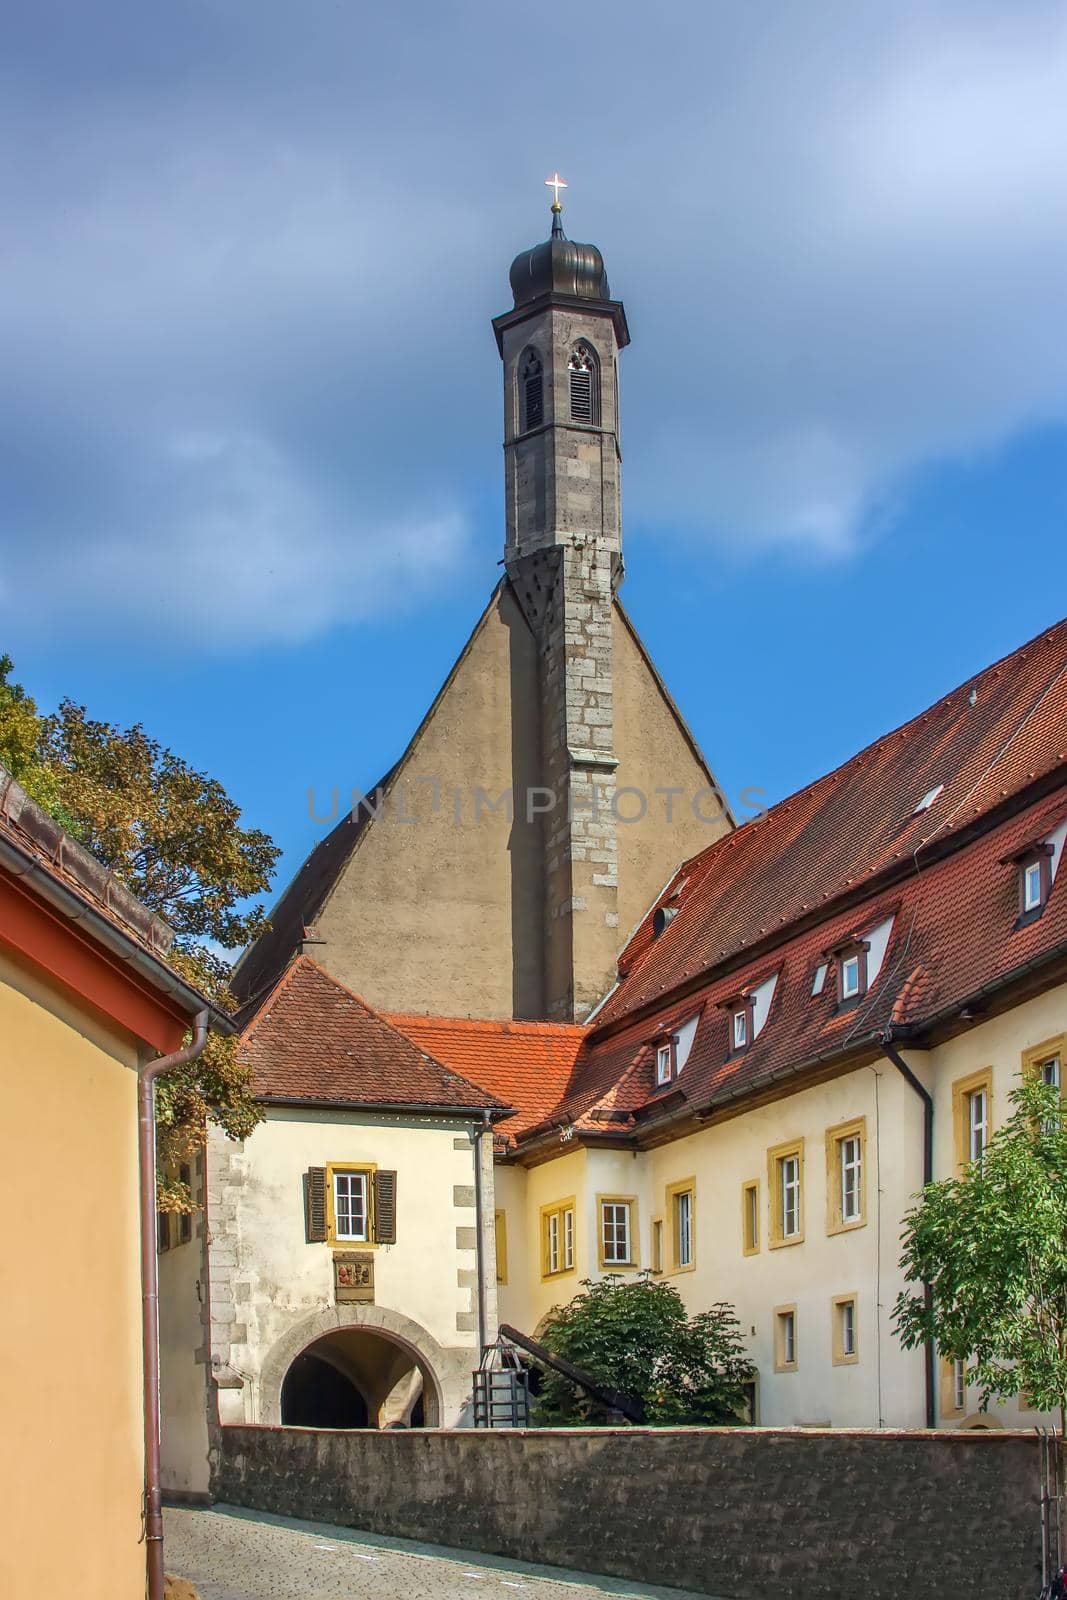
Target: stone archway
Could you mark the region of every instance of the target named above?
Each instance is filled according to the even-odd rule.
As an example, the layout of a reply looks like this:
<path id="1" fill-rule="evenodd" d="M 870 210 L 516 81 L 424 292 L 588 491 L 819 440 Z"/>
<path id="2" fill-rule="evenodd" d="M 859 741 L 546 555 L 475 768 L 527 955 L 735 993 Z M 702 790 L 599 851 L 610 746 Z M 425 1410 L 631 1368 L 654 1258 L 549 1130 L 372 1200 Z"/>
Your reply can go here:
<path id="1" fill-rule="evenodd" d="M 452 1364 L 433 1336 L 413 1320 L 387 1308 L 371 1305 L 336 1306 L 304 1317 L 275 1342 L 263 1364 L 260 1376 L 260 1422 L 279 1426 L 282 1421 L 282 1387 L 293 1362 L 311 1346 L 333 1334 L 350 1330 L 376 1335 L 407 1353 L 422 1376 L 422 1403 L 426 1427 L 440 1427 L 443 1412 L 442 1377 Z"/>

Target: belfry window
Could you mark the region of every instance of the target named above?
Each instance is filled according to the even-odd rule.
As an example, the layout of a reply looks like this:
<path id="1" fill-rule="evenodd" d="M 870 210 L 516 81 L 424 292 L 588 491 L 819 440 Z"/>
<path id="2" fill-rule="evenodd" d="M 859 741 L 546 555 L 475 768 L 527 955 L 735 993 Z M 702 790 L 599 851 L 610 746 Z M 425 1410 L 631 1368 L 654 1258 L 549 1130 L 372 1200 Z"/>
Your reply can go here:
<path id="1" fill-rule="evenodd" d="M 522 431 L 526 432 L 542 426 L 544 419 L 543 371 L 541 359 L 533 349 L 527 351 L 524 357 L 520 373 L 520 387 L 522 411 Z"/>
<path id="2" fill-rule="evenodd" d="M 578 343 L 571 352 L 568 367 L 571 421 L 594 426 L 599 423 L 599 376 L 597 358 L 591 348 L 584 343 Z"/>

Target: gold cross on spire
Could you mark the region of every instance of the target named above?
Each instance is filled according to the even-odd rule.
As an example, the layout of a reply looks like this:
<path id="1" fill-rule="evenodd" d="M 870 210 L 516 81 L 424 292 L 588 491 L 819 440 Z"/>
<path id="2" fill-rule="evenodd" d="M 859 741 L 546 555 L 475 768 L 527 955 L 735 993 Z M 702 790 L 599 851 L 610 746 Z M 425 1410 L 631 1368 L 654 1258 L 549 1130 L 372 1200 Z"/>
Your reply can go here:
<path id="1" fill-rule="evenodd" d="M 559 198 L 559 191 L 568 187 L 567 183 L 562 179 L 556 171 L 553 176 L 545 181 L 545 185 L 553 189 L 554 197 L 552 205 L 552 210 L 557 213 L 561 211 L 562 207 Z"/>

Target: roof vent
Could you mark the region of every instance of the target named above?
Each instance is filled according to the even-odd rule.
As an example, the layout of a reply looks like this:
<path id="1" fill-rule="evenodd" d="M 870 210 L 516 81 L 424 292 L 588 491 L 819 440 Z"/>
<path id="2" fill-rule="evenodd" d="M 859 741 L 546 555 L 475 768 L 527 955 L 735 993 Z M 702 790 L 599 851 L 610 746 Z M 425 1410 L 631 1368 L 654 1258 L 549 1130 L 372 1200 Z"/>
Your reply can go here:
<path id="1" fill-rule="evenodd" d="M 653 916 L 652 930 L 654 939 L 658 939 L 677 914 L 678 907 L 664 906 L 656 909 Z"/>

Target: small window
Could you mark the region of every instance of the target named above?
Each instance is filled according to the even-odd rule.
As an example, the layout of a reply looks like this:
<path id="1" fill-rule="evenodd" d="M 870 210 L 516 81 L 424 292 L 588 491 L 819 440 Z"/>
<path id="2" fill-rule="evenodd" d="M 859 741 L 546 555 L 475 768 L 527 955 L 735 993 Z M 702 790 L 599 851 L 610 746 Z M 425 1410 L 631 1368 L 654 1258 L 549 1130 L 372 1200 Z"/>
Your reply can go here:
<path id="1" fill-rule="evenodd" d="M 966 1375 L 965 1362 L 959 1358 L 952 1362 L 952 1375 L 953 1387 L 952 1396 L 954 1409 L 963 1412 L 966 1408 Z"/>
<path id="2" fill-rule="evenodd" d="M 528 350 L 524 358 L 520 375 L 520 381 L 522 412 L 522 431 L 526 432 L 542 426 L 544 419 L 543 388 L 543 369 L 541 359 L 534 350 Z"/>
<path id="3" fill-rule="evenodd" d="M 769 1179 L 771 1187 L 772 1221 L 771 1248 L 798 1243 L 803 1240 L 803 1208 L 802 1185 L 803 1141 L 778 1147 L 768 1153 Z"/>
<path id="4" fill-rule="evenodd" d="M 1061 1085 L 1061 1062 L 1059 1054 L 1046 1059 L 1039 1064 L 1039 1070 L 1041 1081 L 1047 1086 L 1058 1089 Z"/>
<path id="5" fill-rule="evenodd" d="M 759 1252 L 760 1244 L 760 1218 L 759 1185 L 758 1180 L 752 1180 L 741 1186 L 743 1255 L 753 1255 Z"/>
<path id="6" fill-rule="evenodd" d="M 1019 885 L 1019 921 L 1020 925 L 1036 919 L 1041 913 L 1048 898 L 1051 887 L 1051 851 L 1047 845 L 1043 844 L 1029 851 L 1018 859 Z"/>
<path id="7" fill-rule="evenodd" d="M 728 1055 L 733 1056 L 743 1053 L 751 1044 L 755 1037 L 755 995 L 750 993 L 728 999 L 721 1004 L 727 1012 L 728 1022 Z"/>
<path id="8" fill-rule="evenodd" d="M 987 1069 L 955 1082 L 952 1087 L 953 1097 L 954 1127 L 957 1165 L 961 1171 L 969 1165 L 981 1160 L 992 1134 L 992 1070 Z"/>
<path id="9" fill-rule="evenodd" d="M 987 1090 L 983 1087 L 976 1089 L 967 1094 L 968 1128 L 968 1156 L 971 1163 L 980 1162 L 989 1141 L 989 1114 Z"/>
<path id="10" fill-rule="evenodd" d="M 599 421 L 599 384 L 597 359 L 591 348 L 583 342 L 575 346 L 571 354 L 568 365 L 570 396 L 570 416 L 572 421 L 588 425 L 597 425 Z"/>
<path id="11" fill-rule="evenodd" d="M 178 1233 L 178 1243 L 183 1244 L 191 1241 L 193 1230 L 193 1220 L 192 1213 L 187 1211 L 179 1214 Z M 186 1188 L 189 1194 L 190 1203 L 192 1200 L 192 1178 L 191 1167 L 183 1162 L 179 1167 L 179 1180 Z"/>
<path id="12" fill-rule="evenodd" d="M 506 1213 L 503 1209 L 495 1211 L 496 1281 L 498 1285 L 506 1286 L 508 1281 L 507 1238 L 507 1222 Z"/>
<path id="13" fill-rule="evenodd" d="M 749 1042 L 748 1033 L 748 1012 L 745 1007 L 734 1011 L 732 1018 L 732 1044 L 735 1052 L 743 1050 Z"/>
<path id="14" fill-rule="evenodd" d="M 857 1316 L 857 1299 L 855 1295 L 838 1296 L 832 1303 L 833 1327 L 833 1365 L 854 1364 L 858 1359 Z"/>
<path id="15" fill-rule="evenodd" d="M 542 1243 L 542 1277 L 549 1277 L 573 1271 L 575 1263 L 575 1250 L 574 1199 L 570 1199 L 541 1208 Z"/>
<path id="16" fill-rule="evenodd" d="M 775 1313 L 775 1370 L 780 1372 L 796 1370 L 798 1363 L 797 1336 L 797 1315 L 795 1306 L 779 1307 Z"/>
<path id="17" fill-rule="evenodd" d="M 862 992 L 862 967 L 861 954 L 856 952 L 842 958 L 840 966 L 841 983 L 840 994 L 842 1001 L 858 999 Z"/>
<path id="18" fill-rule="evenodd" d="M 825 962 L 820 962 L 816 968 L 811 991 L 812 996 L 817 996 L 822 994 L 829 965 Z"/>
<path id="19" fill-rule="evenodd" d="M 669 1186 L 666 1192 L 671 1226 L 672 1271 L 687 1270 L 693 1268 L 695 1257 L 694 1220 L 695 1180 L 690 1178 Z"/>
<path id="20" fill-rule="evenodd" d="M 652 1258 L 651 1263 L 651 1270 L 654 1275 L 661 1274 L 663 1270 L 663 1219 L 654 1219 L 652 1224 L 651 1241 Z"/>
<path id="21" fill-rule="evenodd" d="M 633 1232 L 633 1220 L 634 1200 L 629 1197 L 608 1197 L 600 1199 L 600 1265 L 606 1268 L 635 1265 Z"/>
<path id="22" fill-rule="evenodd" d="M 170 1213 L 160 1210 L 157 1214 L 157 1239 L 158 1251 L 161 1253 L 170 1250 L 171 1240 Z"/>
<path id="23" fill-rule="evenodd" d="M 657 1086 L 662 1086 L 671 1082 L 674 1073 L 675 1051 L 675 1043 L 673 1039 L 657 1046 L 656 1055 L 656 1080 Z"/>
<path id="24" fill-rule="evenodd" d="M 940 1362 L 940 1411 L 943 1417 L 960 1417 L 965 1413 L 967 1400 L 965 1361 L 943 1358 Z"/>
<path id="25" fill-rule="evenodd" d="M 369 1175 L 366 1170 L 342 1170 L 333 1171 L 332 1197 L 333 1201 L 333 1236 L 339 1241 L 367 1242 L 369 1238 Z"/>
<path id="26" fill-rule="evenodd" d="M 865 1220 L 865 1174 L 864 1169 L 866 1130 L 865 1119 L 831 1128 L 826 1135 L 827 1149 L 828 1204 L 827 1231 L 832 1234 L 860 1226 Z"/>

